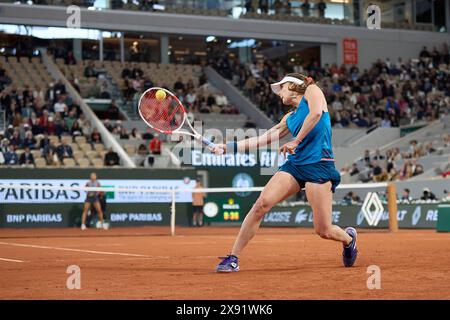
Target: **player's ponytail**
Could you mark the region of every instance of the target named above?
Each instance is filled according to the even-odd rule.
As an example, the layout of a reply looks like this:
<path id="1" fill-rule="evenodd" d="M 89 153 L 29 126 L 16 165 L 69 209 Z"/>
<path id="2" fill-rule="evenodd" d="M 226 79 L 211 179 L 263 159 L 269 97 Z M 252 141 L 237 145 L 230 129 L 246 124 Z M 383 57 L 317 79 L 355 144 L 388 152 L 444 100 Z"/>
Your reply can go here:
<path id="1" fill-rule="evenodd" d="M 315 84 L 316 84 L 314 80 L 310 77 L 299 73 L 292 73 L 285 75 L 287 76 L 294 77 L 303 81 L 303 84 L 299 85 L 300 84 L 291 83 L 288 88 L 291 92 L 292 91 L 296 92 L 302 95 L 304 95 L 308 86 Z"/>

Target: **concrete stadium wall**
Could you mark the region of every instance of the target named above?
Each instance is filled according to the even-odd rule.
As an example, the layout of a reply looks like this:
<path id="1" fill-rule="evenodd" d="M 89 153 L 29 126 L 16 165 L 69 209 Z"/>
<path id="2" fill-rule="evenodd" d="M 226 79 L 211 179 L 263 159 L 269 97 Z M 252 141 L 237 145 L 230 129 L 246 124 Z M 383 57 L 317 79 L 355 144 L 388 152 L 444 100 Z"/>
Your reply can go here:
<path id="1" fill-rule="evenodd" d="M 358 157 L 362 157 L 366 148 L 365 146 L 359 146 L 355 147 L 337 147 L 333 148 L 333 152 L 335 157 L 335 164 L 337 169 L 340 170 L 342 167 L 347 166 L 351 166 L 355 161 Z"/>
<path id="2" fill-rule="evenodd" d="M 355 146 L 360 147 L 358 146 L 363 146 L 367 148 L 378 148 L 396 139 L 400 138 L 400 128 L 378 128 L 368 134 L 361 137 L 361 138 L 354 141 L 348 146 L 352 147 Z"/>
<path id="3" fill-rule="evenodd" d="M 337 128 L 333 128 L 332 133 L 332 143 L 334 147 L 338 147 L 342 146 L 356 138 L 356 139 L 364 135 L 366 130 L 364 129 Z"/>

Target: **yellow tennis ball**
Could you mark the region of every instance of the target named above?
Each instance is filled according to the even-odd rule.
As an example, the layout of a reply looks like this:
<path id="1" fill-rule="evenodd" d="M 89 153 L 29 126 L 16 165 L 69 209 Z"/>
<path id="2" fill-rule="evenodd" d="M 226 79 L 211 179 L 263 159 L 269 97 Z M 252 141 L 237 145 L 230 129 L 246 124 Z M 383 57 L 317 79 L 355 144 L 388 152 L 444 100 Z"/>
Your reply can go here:
<path id="1" fill-rule="evenodd" d="M 166 98 L 166 94 L 165 91 L 160 89 L 160 91 L 159 89 L 156 93 L 156 97 L 158 100 L 162 100 Z"/>

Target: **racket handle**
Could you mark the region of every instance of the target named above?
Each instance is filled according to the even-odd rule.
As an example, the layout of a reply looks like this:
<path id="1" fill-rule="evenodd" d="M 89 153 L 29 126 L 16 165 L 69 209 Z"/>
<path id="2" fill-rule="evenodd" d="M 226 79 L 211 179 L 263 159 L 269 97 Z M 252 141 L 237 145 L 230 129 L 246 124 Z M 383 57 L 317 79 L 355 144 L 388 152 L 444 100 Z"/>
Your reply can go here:
<path id="1" fill-rule="evenodd" d="M 208 147 L 211 151 L 216 147 L 216 144 L 203 137 L 201 137 L 201 139 L 202 143 Z M 219 154 L 223 154 L 224 152 L 224 150 L 223 149 L 219 149 Z"/>

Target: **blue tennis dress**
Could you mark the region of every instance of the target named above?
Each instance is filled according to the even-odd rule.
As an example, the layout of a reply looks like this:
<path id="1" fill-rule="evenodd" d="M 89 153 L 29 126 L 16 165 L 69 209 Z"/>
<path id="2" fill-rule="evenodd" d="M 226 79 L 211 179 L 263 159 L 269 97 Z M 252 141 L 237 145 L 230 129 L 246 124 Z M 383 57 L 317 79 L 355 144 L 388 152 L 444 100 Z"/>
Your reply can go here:
<path id="1" fill-rule="evenodd" d="M 331 124 L 330 117 L 328 112 L 323 112 L 319 121 L 296 148 L 294 154 L 289 155 L 286 162 L 278 169 L 292 175 L 297 181 L 302 189 L 307 181 L 308 182 L 323 184 L 331 180 L 332 186 L 331 191 L 335 193 L 335 189 L 341 181 L 339 172 L 335 168 L 331 140 Z M 289 115 L 286 121 L 288 128 L 293 136 L 297 136 L 309 111 L 308 103 L 304 97 L 295 111 Z"/>

